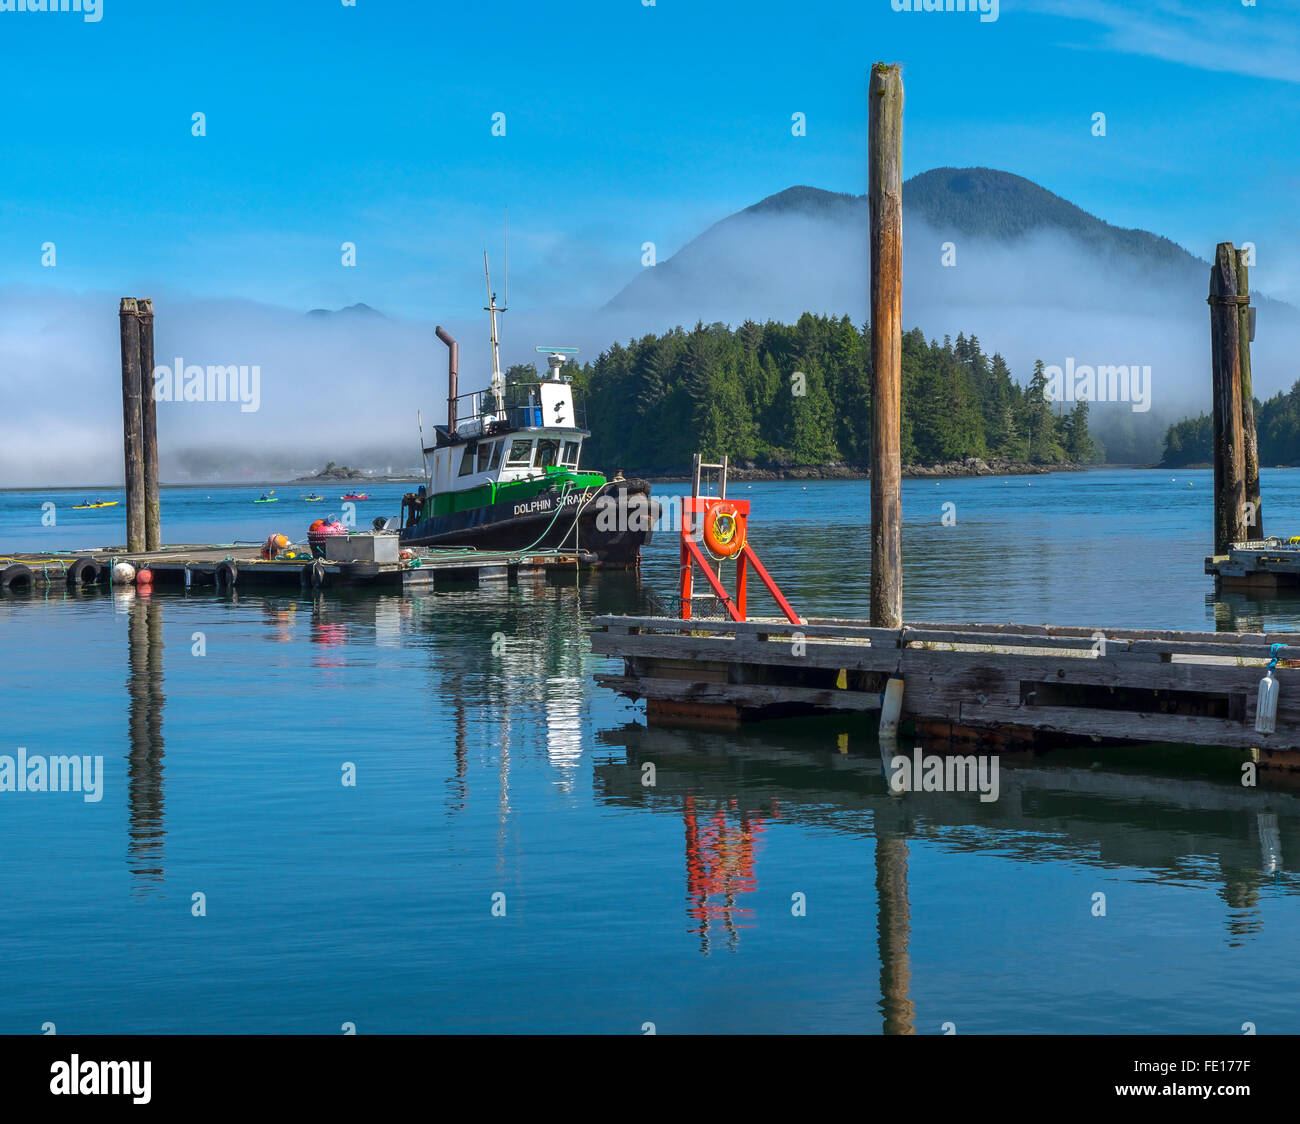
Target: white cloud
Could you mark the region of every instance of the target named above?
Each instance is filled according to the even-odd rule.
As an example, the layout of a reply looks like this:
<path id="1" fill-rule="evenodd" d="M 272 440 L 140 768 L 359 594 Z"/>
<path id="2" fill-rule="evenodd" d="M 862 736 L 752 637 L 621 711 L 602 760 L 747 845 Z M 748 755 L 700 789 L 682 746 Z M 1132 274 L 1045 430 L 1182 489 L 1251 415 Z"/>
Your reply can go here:
<path id="1" fill-rule="evenodd" d="M 1209 71 L 1240 74 L 1294 83 L 1300 81 L 1300 3 L 1295 0 L 1266 0 L 1250 7 L 1235 0 L 1210 5 L 1203 0 L 1188 4 L 1181 0 L 1154 0 L 1146 3 L 1124 4 L 1070 0 L 1026 0 L 1024 7 L 1047 14 L 1099 25 L 1103 30 L 1098 49 L 1153 57 Z"/>

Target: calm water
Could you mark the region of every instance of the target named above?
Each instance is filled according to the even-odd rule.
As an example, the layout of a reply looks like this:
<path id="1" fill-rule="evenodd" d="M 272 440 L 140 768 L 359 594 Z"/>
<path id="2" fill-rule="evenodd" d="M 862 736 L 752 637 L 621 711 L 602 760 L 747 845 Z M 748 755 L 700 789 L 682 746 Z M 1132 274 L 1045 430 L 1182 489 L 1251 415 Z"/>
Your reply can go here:
<path id="1" fill-rule="evenodd" d="M 103 755 L 104 796 L 0 792 L 0 1032 L 219 1032 L 468 1032 L 778 1032 L 1002 1032 L 1238 1033 L 1247 1021 L 1263 1033 L 1300 1032 L 1300 964 L 1292 953 L 1300 915 L 1300 796 L 1241 788 L 1234 754 L 1152 747 L 1136 760 L 1115 750 L 1053 754 L 1003 769 L 997 803 L 962 794 L 888 795 L 867 719 L 775 722 L 733 734 L 648 730 L 638 709 L 596 687 L 585 629 L 595 613 L 650 611 L 675 585 L 675 544 L 665 535 L 649 549 L 643 574 L 525 579 L 519 585 L 400 596 L 17 594 L 0 598 L 0 676 L 5 685 L 2 753 Z M 909 618 L 1196 627 L 1300 628 L 1300 600 L 1214 600 L 1202 566 L 1210 530 L 1209 473 L 1130 472 L 906 484 L 906 611 Z M 732 485 L 756 505 L 751 540 L 792 601 L 806 616 L 865 613 L 867 485 Z M 296 536 L 337 501 L 254 506 L 248 489 L 166 490 L 163 527 L 169 542 L 261 541 L 272 530 Z M 122 541 L 122 515 L 69 510 L 84 493 L 0 493 L 4 549 L 67 549 Z M 1300 473 L 1265 472 L 1268 529 L 1300 533 Z M 357 521 L 395 512 L 402 486 L 375 486 Z M 56 527 L 40 526 L 43 501 L 56 502 Z M 941 525 L 942 504 L 955 503 L 956 526 Z M 1091 915 L 1095 893 L 1106 894 L 1106 917 Z M 656 786 L 641 786 L 644 763 L 655 764 Z"/>

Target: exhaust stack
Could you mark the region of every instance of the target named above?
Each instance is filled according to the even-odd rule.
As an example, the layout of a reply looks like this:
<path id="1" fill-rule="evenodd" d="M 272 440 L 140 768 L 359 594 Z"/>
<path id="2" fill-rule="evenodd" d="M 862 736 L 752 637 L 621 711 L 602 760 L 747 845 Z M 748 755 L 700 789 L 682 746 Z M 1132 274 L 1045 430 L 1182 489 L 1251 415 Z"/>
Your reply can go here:
<path id="1" fill-rule="evenodd" d="M 440 326 L 436 326 L 435 335 L 449 348 L 448 371 L 448 403 L 447 426 L 449 435 L 455 436 L 457 428 L 457 410 L 456 401 L 458 393 L 458 343 Z"/>

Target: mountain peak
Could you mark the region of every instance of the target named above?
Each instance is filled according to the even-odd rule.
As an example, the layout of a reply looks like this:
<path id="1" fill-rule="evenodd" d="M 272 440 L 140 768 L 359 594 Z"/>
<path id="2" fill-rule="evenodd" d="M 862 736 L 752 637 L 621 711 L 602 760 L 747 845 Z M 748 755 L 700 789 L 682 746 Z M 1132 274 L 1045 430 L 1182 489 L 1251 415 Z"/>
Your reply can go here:
<path id="1" fill-rule="evenodd" d="M 310 310 L 306 315 L 317 318 L 354 317 L 376 317 L 382 319 L 386 319 L 385 315 L 372 307 L 362 302 L 358 302 L 350 306 L 336 310 L 320 308 Z"/>

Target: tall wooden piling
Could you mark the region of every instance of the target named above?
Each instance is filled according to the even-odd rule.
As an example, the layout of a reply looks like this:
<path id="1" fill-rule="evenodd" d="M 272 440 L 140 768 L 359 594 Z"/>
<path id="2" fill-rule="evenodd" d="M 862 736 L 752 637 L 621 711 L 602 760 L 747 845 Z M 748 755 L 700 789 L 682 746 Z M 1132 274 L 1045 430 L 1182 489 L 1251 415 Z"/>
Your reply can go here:
<path id="1" fill-rule="evenodd" d="M 120 321 L 124 451 L 126 496 L 127 550 L 133 553 L 146 550 L 145 518 L 145 496 L 143 454 L 140 368 L 140 324 L 137 300 L 123 297 L 120 304 Z"/>
<path id="2" fill-rule="evenodd" d="M 869 86 L 869 171 L 871 346 L 871 558 L 870 615 L 873 626 L 895 628 L 902 624 L 901 474 L 902 125 L 903 88 L 899 66 L 877 62 L 872 69 Z"/>
<path id="3" fill-rule="evenodd" d="M 1211 323 L 1213 405 L 1215 554 L 1226 554 L 1231 543 L 1249 538 L 1245 523 L 1245 467 L 1240 375 L 1239 324 L 1236 253 L 1231 243 L 1219 243 L 1211 270 L 1209 303 Z"/>
<path id="4" fill-rule="evenodd" d="M 1262 539 L 1265 535 L 1263 527 L 1257 437 L 1254 408 L 1251 362 L 1251 318 L 1248 259 L 1247 251 L 1239 249 L 1236 253 L 1236 291 L 1238 300 L 1239 376 L 1243 430 L 1244 483 L 1246 510 L 1246 532 L 1250 539 Z"/>
<path id="5" fill-rule="evenodd" d="M 155 551 L 161 549 L 161 542 L 156 410 L 153 373 L 155 364 L 154 349 L 154 312 L 151 298 L 139 299 L 140 373 L 143 456 L 144 509 L 146 550 Z"/>

